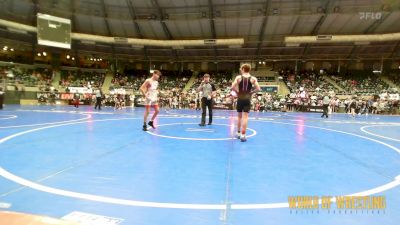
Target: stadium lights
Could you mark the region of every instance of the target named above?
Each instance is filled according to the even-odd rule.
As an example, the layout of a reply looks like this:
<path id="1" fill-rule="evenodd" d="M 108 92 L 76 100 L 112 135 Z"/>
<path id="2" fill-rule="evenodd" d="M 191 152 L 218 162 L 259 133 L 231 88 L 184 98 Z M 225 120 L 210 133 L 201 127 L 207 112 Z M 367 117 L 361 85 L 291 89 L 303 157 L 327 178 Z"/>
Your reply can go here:
<path id="1" fill-rule="evenodd" d="M 42 56 L 47 56 L 47 53 L 45 52 L 41 53 L 44 55 Z"/>
<path id="2" fill-rule="evenodd" d="M 14 51 L 14 48 L 11 48 L 10 51 Z"/>
<path id="3" fill-rule="evenodd" d="M 67 59 L 71 59 L 73 62 L 75 59 L 75 57 L 71 57 L 68 53 L 66 56 Z"/>
<path id="4" fill-rule="evenodd" d="M 37 57 L 38 55 L 40 58 L 41 54 L 42 53 L 37 53 Z"/>

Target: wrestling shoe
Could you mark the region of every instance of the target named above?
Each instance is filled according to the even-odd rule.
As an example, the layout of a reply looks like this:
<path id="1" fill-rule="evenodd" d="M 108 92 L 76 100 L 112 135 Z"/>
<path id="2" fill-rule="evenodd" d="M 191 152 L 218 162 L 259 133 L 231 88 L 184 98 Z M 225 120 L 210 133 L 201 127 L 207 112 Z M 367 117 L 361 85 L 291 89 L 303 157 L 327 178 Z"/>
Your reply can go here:
<path id="1" fill-rule="evenodd" d="M 147 131 L 147 125 L 143 125 L 143 129 L 141 130 L 146 131 Z"/>
<path id="2" fill-rule="evenodd" d="M 154 129 L 156 129 L 156 127 L 154 125 L 153 121 L 149 121 L 148 124 L 150 126 Z"/>
<path id="3" fill-rule="evenodd" d="M 240 139 L 241 141 L 242 142 L 246 142 L 247 140 L 246 135 L 241 135 Z"/>
<path id="4" fill-rule="evenodd" d="M 241 133 L 239 132 L 237 132 L 235 136 L 238 140 L 239 139 L 241 138 Z"/>

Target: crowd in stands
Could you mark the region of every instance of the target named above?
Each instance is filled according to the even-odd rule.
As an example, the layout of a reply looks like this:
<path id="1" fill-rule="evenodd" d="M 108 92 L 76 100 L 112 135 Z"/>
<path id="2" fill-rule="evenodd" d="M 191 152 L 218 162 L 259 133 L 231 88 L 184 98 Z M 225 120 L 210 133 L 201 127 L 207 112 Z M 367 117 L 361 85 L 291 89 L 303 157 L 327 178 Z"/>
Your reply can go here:
<path id="1" fill-rule="evenodd" d="M 123 73 L 117 73 L 114 77 L 111 83 L 110 90 L 114 89 L 123 88 L 127 89 L 138 90 L 143 82 L 148 78 L 148 70 L 128 70 Z M 173 71 L 161 70 L 162 75 L 159 81 L 160 89 L 171 89 L 176 88 L 182 90 L 190 77 L 191 77 L 193 71 L 182 71 L 184 72 Z"/>
<path id="2" fill-rule="evenodd" d="M 398 72 L 392 72 L 388 75 L 388 79 L 394 83 L 395 85 L 400 86 L 400 73 Z"/>
<path id="3" fill-rule="evenodd" d="M 159 91 L 160 103 L 164 105 L 164 106 L 168 105 L 172 108 L 175 102 L 179 102 L 180 105 L 183 101 L 182 99 L 186 98 L 182 92 L 186 84 L 194 72 L 186 70 L 181 72 L 173 71 L 161 70 L 162 75 L 159 80 Z M 135 92 L 139 91 L 140 87 L 148 77 L 148 70 L 126 70 L 123 74 L 119 73 L 116 74 L 113 79 L 110 87 L 110 91 L 119 89 L 132 90 Z M 144 98 L 139 96 L 136 100 L 139 104 L 144 102 Z"/>
<path id="4" fill-rule="evenodd" d="M 286 96 L 281 96 L 276 93 L 259 93 L 253 97 L 252 102 L 253 110 L 258 111 L 307 111 L 314 107 L 315 108 L 322 107 L 322 100 L 325 95 L 330 96 L 330 107 L 331 111 L 336 112 L 340 109 L 345 112 L 350 112 L 350 106 L 354 101 L 356 112 L 361 114 L 366 113 L 390 113 L 395 111 L 398 107 L 399 94 L 397 92 L 387 91 L 388 86 L 381 79 L 376 79 L 368 78 L 364 80 L 357 80 L 350 77 L 342 80 L 347 83 L 351 84 L 348 88 L 351 97 L 344 99 L 339 99 L 336 95 L 342 93 L 337 88 L 325 79 L 323 75 L 310 71 L 302 71 L 296 76 L 292 70 L 281 70 L 279 73 L 281 79 L 288 85 L 291 93 Z M 164 76 L 160 79 L 160 105 L 167 108 L 178 109 L 185 108 L 200 109 L 200 100 L 197 88 L 201 82 L 204 73 L 198 73 L 196 83 L 186 92 L 181 92 L 187 81 L 189 76 L 172 75 Z M 232 82 L 232 74 L 228 73 L 210 73 L 212 80 L 217 89 L 217 94 L 215 100 L 215 105 L 220 105 L 231 106 L 228 108 L 234 108 L 235 100 L 230 95 L 230 86 Z M 137 90 L 147 77 L 143 75 L 138 80 L 137 85 L 131 87 Z M 116 76 L 114 82 L 124 80 L 129 82 L 129 78 Z M 340 87 L 341 85 L 337 76 L 330 75 L 331 79 L 335 80 Z M 373 97 L 367 98 L 362 95 L 356 95 L 361 93 L 370 93 Z M 139 94 L 136 98 L 136 102 L 142 102 L 144 99 Z M 344 85 L 343 89 L 346 90 Z"/>
<path id="5" fill-rule="evenodd" d="M 61 79 L 59 83 L 60 86 L 65 87 L 100 87 L 102 86 L 104 81 L 105 75 L 106 74 L 92 71 L 72 71 L 62 70 L 61 73 Z"/>
<path id="6" fill-rule="evenodd" d="M 27 86 L 41 86 L 50 85 L 52 81 L 53 77 L 53 71 L 50 69 L 41 68 L 33 69 L 15 66 L 4 66 L 0 68 L 2 69 L 1 70 L 4 75 L 5 73 L 8 78 L 8 82 L 13 85 L 16 84 Z"/>
<path id="7" fill-rule="evenodd" d="M 334 95 L 332 96 L 327 93 L 314 93 L 309 96 L 302 97 L 293 93 L 286 96 L 280 96 L 275 94 L 265 93 L 254 97 L 252 101 L 252 106 L 254 111 L 305 111 L 303 112 L 317 109 L 322 110 L 324 96 L 328 95 L 330 99 L 329 108 L 332 112 L 343 112 L 350 113 L 353 101 L 354 103 L 355 114 L 379 114 L 383 113 L 388 114 L 397 114 L 399 109 L 399 93 L 391 94 L 384 93 L 380 95 L 367 98 L 357 97 L 349 97 L 344 99 L 340 99 Z"/>
<path id="8" fill-rule="evenodd" d="M 280 78 L 285 81 L 290 90 L 290 94 L 284 97 L 276 95 L 262 97 L 258 96 L 253 99 L 253 105 L 255 110 L 265 110 L 304 111 L 317 107 L 322 107 L 322 100 L 325 95 L 330 96 L 330 107 L 334 112 L 341 108 L 344 112 L 349 112 L 349 106 L 353 101 L 356 113 L 388 113 L 398 109 L 399 95 L 397 88 L 392 88 L 377 76 L 367 76 L 346 74 L 345 76 L 340 76 L 336 74 L 330 74 L 318 73 L 311 71 L 302 71 L 297 75 L 291 70 L 279 70 Z M 340 90 L 324 79 L 324 75 L 328 76 L 345 91 Z M 339 99 L 336 95 L 344 95 L 351 96 L 344 99 Z"/>
<path id="9" fill-rule="evenodd" d="M 194 85 L 188 90 L 184 92 L 184 88 L 192 75 L 192 71 L 184 71 L 180 73 L 175 72 L 161 71 L 162 75 L 159 81 L 160 86 L 159 95 L 159 102 L 162 107 L 173 109 L 191 108 L 195 109 L 195 108 L 199 109 L 199 101 L 200 103 L 199 95 L 197 91 L 197 88 L 201 82 L 201 78 L 203 77 L 204 73 L 200 73 L 197 75 L 197 79 Z M 216 85 L 217 90 L 217 94 L 215 100 L 215 104 L 225 104 L 231 100 L 228 96 L 230 89 L 230 85 L 232 81 L 231 77 L 233 76 L 228 73 L 219 73 L 214 75 L 211 71 L 212 82 Z M 138 95 L 135 102 L 140 103 L 144 102 L 143 96 Z M 137 91 L 140 87 L 140 85 L 145 81 L 146 76 L 143 76 L 136 88 Z"/>
<path id="10" fill-rule="evenodd" d="M 303 71 L 296 75 L 292 70 L 281 70 L 278 77 L 285 82 L 289 88 L 290 94 L 281 97 L 277 92 L 269 93 L 259 93 L 253 96 L 252 105 L 254 111 L 309 111 L 313 109 L 321 109 L 323 103 L 322 99 L 327 94 L 330 98 L 329 108 L 331 112 L 351 112 L 351 108 L 354 108 L 354 112 L 359 114 L 392 113 L 397 113 L 399 101 L 399 94 L 396 92 L 388 91 L 388 86 L 379 79 L 375 78 L 358 79 L 348 76 L 345 80 L 337 75 L 330 75 L 331 78 L 348 93 L 350 97 L 344 99 L 340 99 L 336 96 L 342 92 L 329 82 L 319 73 L 308 71 Z M 181 109 L 185 108 L 194 109 L 200 109 L 200 100 L 197 88 L 201 82 L 204 73 L 198 73 L 196 82 L 188 91 L 182 92 L 185 86 L 192 75 L 190 71 L 186 71 L 180 74 L 172 71 L 162 71 L 163 75 L 159 81 L 160 86 L 159 93 L 159 103 L 161 107 L 173 109 Z M 112 81 L 111 92 L 119 88 L 136 91 L 136 95 L 122 95 L 118 93 L 104 95 L 104 104 L 107 106 L 114 106 L 123 99 L 124 105 L 141 105 L 145 99 L 137 92 L 147 77 L 147 71 L 134 71 L 131 73 L 117 74 Z M 230 86 L 232 82 L 232 76 L 229 72 L 221 73 L 214 73 L 210 72 L 212 83 L 217 87 L 217 93 L 214 106 L 231 109 L 235 107 L 235 100 L 230 94 Z M 362 93 L 371 93 L 367 98 L 365 95 L 356 95 Z"/>
<path id="11" fill-rule="evenodd" d="M 314 71 L 302 71 L 296 75 L 293 70 L 285 70 L 283 69 L 279 71 L 279 75 L 287 85 L 291 93 L 296 93 L 305 90 L 309 93 L 318 92 L 316 93 L 327 92 L 336 92 L 337 88 L 333 85 L 324 79 L 323 75 Z"/>
<path id="12" fill-rule="evenodd" d="M 216 90 L 216 96 L 214 100 L 216 105 L 227 105 L 232 104 L 232 100 L 230 97 L 230 93 L 231 89 L 230 89 L 232 82 L 232 74 L 229 72 L 209 72 L 211 79 L 211 84 L 212 82 L 215 86 Z M 200 101 L 198 95 L 197 89 L 201 83 L 204 75 L 204 73 L 200 73 L 197 75 L 197 79 L 195 83 L 190 89 L 187 94 L 192 103 L 192 107 L 196 102 L 195 106 Z"/>
<path id="13" fill-rule="evenodd" d="M 348 76 L 331 76 L 332 79 L 340 86 L 344 89 L 344 91 L 340 93 L 344 94 L 363 95 L 372 95 L 389 89 L 389 88 L 388 84 L 387 84 L 377 76 L 376 75 L 372 76 L 352 76 L 346 75 Z"/>
<path id="14" fill-rule="evenodd" d="M 113 78 L 111 83 L 110 90 L 122 88 L 127 89 L 139 90 L 140 86 L 145 80 L 147 78 L 148 72 L 147 70 L 127 70 L 123 72 L 125 73 L 116 73 L 116 74 Z"/>
<path id="15" fill-rule="evenodd" d="M 399 91 L 382 80 L 378 74 L 330 74 L 311 71 L 300 71 L 297 75 L 292 69 L 283 69 L 278 71 L 279 75 L 278 79 L 284 82 L 291 92 L 287 95 L 282 96 L 275 92 L 269 93 L 257 93 L 252 100 L 253 110 L 258 111 L 306 111 L 316 107 L 321 107 L 323 96 L 328 95 L 331 100 L 330 106 L 333 111 L 341 110 L 348 111 L 348 106 L 354 101 L 358 113 L 385 113 L 392 112 L 399 107 Z M 184 91 L 185 87 L 192 75 L 193 71 L 182 71 L 182 72 L 162 70 L 162 75 L 159 81 L 159 96 L 161 106 L 174 109 L 185 108 L 200 109 L 200 99 L 197 89 L 205 73 L 197 73 L 197 79 L 189 89 Z M 138 91 L 142 83 L 149 77 L 147 70 L 127 70 L 122 73 L 118 73 L 112 78 L 110 89 L 111 94 L 104 95 L 104 104 L 109 105 L 115 105 L 115 99 L 124 98 L 127 106 L 135 103 L 140 105 L 144 99 Z M 15 84 L 16 89 L 22 90 L 24 86 L 38 86 L 40 91 L 47 92 L 57 92 L 51 85 L 54 75 L 51 69 L 39 68 L 33 69 L 16 66 L 2 66 L 0 71 L 8 77 L 7 81 Z M 91 71 L 61 70 L 60 86 L 66 89 L 70 87 L 86 87 L 91 88 L 102 87 L 105 77 L 104 73 Z M 215 100 L 215 106 L 234 108 L 235 100 L 230 94 L 230 86 L 232 82 L 232 72 L 208 72 L 211 76 L 212 83 L 216 85 L 217 93 Z M 387 75 L 387 78 L 396 85 L 400 85 L 400 76 L 394 73 Z M 134 95 L 130 94 L 118 97 L 117 89 L 123 89 L 129 92 L 133 91 Z M 344 95 L 348 97 L 339 97 Z"/>

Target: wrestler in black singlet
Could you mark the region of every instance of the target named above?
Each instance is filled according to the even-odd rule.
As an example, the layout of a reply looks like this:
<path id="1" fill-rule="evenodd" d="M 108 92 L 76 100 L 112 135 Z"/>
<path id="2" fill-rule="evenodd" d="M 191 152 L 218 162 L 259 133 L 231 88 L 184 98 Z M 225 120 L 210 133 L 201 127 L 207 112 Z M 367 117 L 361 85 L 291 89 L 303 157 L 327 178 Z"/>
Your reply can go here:
<path id="1" fill-rule="evenodd" d="M 252 76 L 247 77 L 241 76 L 241 80 L 239 84 L 238 85 L 238 91 L 239 89 L 238 95 L 237 108 L 237 112 L 249 112 L 251 107 L 251 97 L 252 93 L 251 92 L 253 84 L 252 85 L 251 80 Z"/>

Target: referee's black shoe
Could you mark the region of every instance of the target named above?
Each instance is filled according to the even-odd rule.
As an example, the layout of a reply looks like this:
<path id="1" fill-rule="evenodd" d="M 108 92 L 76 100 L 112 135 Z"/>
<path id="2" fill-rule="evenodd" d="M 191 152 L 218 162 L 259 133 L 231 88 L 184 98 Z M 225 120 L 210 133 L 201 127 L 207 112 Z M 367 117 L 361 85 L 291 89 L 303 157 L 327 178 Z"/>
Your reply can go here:
<path id="1" fill-rule="evenodd" d="M 200 123 L 199 126 L 203 127 L 204 125 L 205 127 L 205 123 Z"/>

